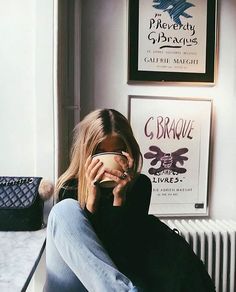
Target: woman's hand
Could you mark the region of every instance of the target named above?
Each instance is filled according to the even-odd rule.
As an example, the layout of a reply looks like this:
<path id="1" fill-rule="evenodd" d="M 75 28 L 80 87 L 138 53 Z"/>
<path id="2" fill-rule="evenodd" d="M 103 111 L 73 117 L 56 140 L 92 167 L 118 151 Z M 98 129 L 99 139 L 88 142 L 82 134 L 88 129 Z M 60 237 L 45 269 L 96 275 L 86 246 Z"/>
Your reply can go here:
<path id="1" fill-rule="evenodd" d="M 100 190 L 98 186 L 98 182 L 100 181 L 103 175 L 105 170 L 104 171 L 103 163 L 98 159 L 94 159 L 93 160 L 91 156 L 89 156 L 85 164 L 85 174 L 87 185 L 88 193 L 88 197 L 86 203 L 86 208 L 92 213 L 96 212 L 96 211 L 100 197 Z"/>
<path id="2" fill-rule="evenodd" d="M 120 206 L 124 204 L 126 199 L 126 193 L 128 185 L 129 185 L 133 178 L 133 170 L 132 172 L 133 166 L 133 159 L 129 154 L 129 153 L 122 151 L 122 153 L 126 158 L 126 160 L 119 156 L 115 156 L 115 160 L 120 164 L 123 171 L 109 169 L 105 169 L 105 175 L 118 183 L 114 189 L 113 188 L 113 193 L 114 197 L 113 206 Z"/>

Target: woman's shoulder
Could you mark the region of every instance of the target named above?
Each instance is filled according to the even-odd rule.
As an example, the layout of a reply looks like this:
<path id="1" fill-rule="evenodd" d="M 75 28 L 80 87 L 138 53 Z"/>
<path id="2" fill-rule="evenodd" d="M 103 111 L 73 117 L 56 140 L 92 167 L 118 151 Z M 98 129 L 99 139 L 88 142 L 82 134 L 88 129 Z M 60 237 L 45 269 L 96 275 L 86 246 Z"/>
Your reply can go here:
<path id="1" fill-rule="evenodd" d="M 131 189 L 133 191 L 131 192 L 136 192 L 140 193 L 144 192 L 147 193 L 151 193 L 151 190 L 152 186 L 150 178 L 146 175 L 142 173 L 141 173 L 137 175 Z"/>
<path id="2" fill-rule="evenodd" d="M 130 189 L 129 193 L 127 195 L 127 199 L 126 204 L 127 208 L 131 211 L 132 209 L 132 214 L 136 213 L 135 218 L 137 218 L 137 214 L 148 214 L 149 207 L 151 198 L 152 186 L 151 182 L 148 176 L 144 174 L 139 174 L 136 178 L 133 184 Z"/>
<path id="3" fill-rule="evenodd" d="M 139 184 L 144 185 L 148 186 L 147 185 L 151 186 L 151 182 L 150 178 L 146 175 L 142 173 L 140 173 L 137 177 L 135 183 L 136 184 L 141 185 Z"/>
<path id="4" fill-rule="evenodd" d="M 76 199 L 77 197 L 78 183 L 78 179 L 74 178 L 72 178 L 65 182 L 59 191 L 58 198 L 60 202 L 62 200 L 68 198 Z"/>
<path id="5" fill-rule="evenodd" d="M 76 188 L 77 190 L 78 186 L 78 179 L 76 178 L 72 178 L 68 180 L 64 183 L 63 188 L 74 188 L 72 189 Z"/>

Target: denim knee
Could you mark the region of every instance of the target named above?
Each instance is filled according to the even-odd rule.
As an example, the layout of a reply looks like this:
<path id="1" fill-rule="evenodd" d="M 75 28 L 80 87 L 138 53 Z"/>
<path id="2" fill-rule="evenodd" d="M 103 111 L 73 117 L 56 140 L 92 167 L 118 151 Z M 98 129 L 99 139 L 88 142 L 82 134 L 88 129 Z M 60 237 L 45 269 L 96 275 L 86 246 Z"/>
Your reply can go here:
<path id="1" fill-rule="evenodd" d="M 68 212 L 68 210 L 73 210 L 75 209 L 79 211 L 83 211 L 82 210 L 78 201 L 74 199 L 69 198 L 61 201 L 54 205 L 53 209 L 51 210 L 57 213 L 59 212 L 60 214 L 63 213 Z"/>
<path id="2" fill-rule="evenodd" d="M 54 205 L 50 212 L 48 220 L 48 224 L 49 223 L 52 221 L 59 221 L 63 220 L 67 218 L 69 221 L 70 217 L 72 219 L 76 214 L 77 219 L 79 217 L 86 217 L 85 214 L 84 210 L 81 207 L 78 201 L 69 198 L 61 201 Z"/>

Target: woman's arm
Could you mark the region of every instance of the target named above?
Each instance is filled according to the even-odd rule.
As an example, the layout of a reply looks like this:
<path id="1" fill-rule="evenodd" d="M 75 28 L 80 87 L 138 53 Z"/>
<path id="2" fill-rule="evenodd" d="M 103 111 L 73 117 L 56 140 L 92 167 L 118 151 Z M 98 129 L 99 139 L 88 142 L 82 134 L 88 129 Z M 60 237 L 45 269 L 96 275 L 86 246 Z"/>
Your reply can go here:
<path id="1" fill-rule="evenodd" d="M 118 267 L 124 272 L 135 268 L 135 259 L 134 259 L 142 248 L 146 239 L 142 236 L 145 229 L 151 194 L 151 183 L 148 177 L 144 175 L 140 175 L 137 179 L 131 190 L 128 190 L 125 204 L 119 207 L 117 206 L 111 206 L 105 209 L 104 213 L 100 214 L 102 219 L 99 233 L 100 237 L 112 258 Z M 132 268 L 129 268 L 131 264 Z"/>
<path id="2" fill-rule="evenodd" d="M 150 179 L 145 175 L 141 173 L 132 187 L 127 197 L 126 206 L 127 211 L 131 213 L 136 217 L 137 216 L 147 215 L 148 213 L 151 197 L 152 186 L 151 183 Z"/>
<path id="3" fill-rule="evenodd" d="M 62 201 L 64 199 L 71 198 L 76 200 L 77 199 L 77 195 L 78 181 L 77 179 L 71 179 L 67 181 L 59 191 L 57 201 Z"/>

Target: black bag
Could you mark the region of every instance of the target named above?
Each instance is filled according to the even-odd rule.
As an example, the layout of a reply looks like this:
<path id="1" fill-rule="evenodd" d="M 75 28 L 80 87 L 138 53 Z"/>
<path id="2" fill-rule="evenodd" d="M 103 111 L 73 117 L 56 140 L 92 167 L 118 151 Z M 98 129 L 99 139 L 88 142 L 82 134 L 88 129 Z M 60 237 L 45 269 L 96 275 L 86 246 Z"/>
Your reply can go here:
<path id="1" fill-rule="evenodd" d="M 149 286 L 147 291 L 152 292 L 160 291 L 163 292 L 215 292 L 215 286 L 206 269 L 203 263 L 193 251 L 189 244 L 185 240 L 182 236 L 178 235 L 174 230 L 172 230 L 155 216 L 149 214 L 148 218 L 147 233 L 146 239 L 148 243 L 148 248 L 145 259 L 146 261 L 145 266 L 146 280 Z"/>
<path id="2" fill-rule="evenodd" d="M 41 229 L 43 226 L 43 210 L 44 204 L 43 200 L 39 197 L 38 188 L 42 177 L 0 177 L 0 231 L 31 231 Z"/>

